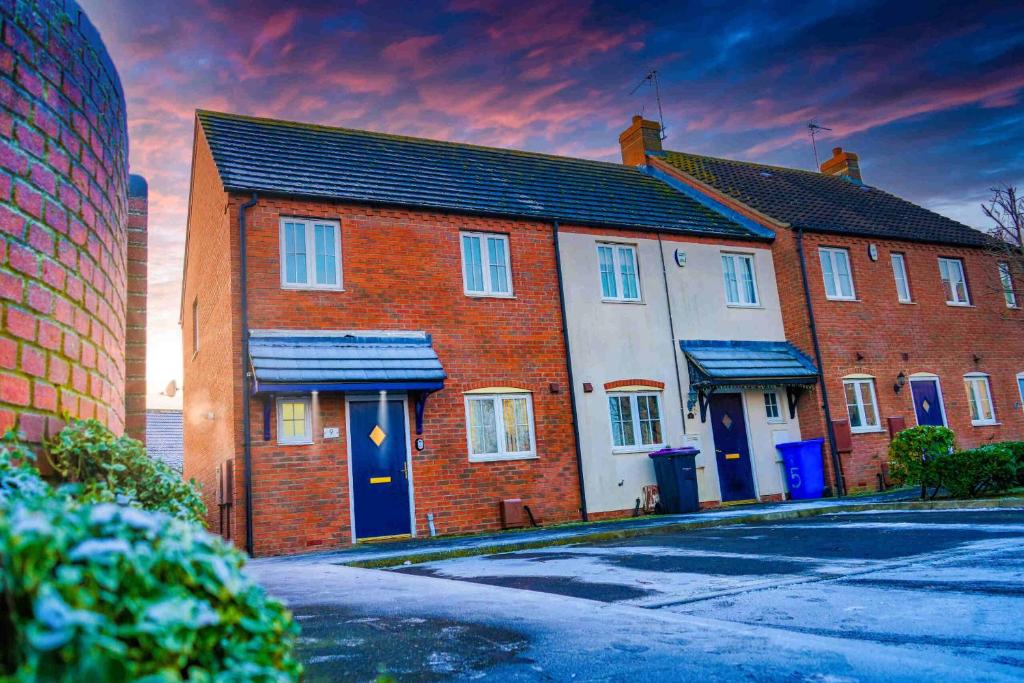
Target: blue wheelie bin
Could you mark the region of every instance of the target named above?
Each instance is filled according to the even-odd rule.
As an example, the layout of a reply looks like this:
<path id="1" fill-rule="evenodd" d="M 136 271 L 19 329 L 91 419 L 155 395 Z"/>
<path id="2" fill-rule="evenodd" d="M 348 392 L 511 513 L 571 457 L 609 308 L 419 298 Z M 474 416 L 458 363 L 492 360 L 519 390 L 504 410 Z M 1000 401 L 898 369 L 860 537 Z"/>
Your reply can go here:
<path id="1" fill-rule="evenodd" d="M 671 514 L 699 511 L 695 456 L 701 451 L 691 447 L 671 448 L 671 447 L 648 453 L 654 465 L 658 487 L 660 512 Z"/>
<path id="2" fill-rule="evenodd" d="M 822 446 L 824 439 L 819 438 L 802 441 L 781 443 L 776 446 L 782 457 L 791 499 L 816 499 L 822 497 L 824 489 L 824 478 L 822 454 Z"/>

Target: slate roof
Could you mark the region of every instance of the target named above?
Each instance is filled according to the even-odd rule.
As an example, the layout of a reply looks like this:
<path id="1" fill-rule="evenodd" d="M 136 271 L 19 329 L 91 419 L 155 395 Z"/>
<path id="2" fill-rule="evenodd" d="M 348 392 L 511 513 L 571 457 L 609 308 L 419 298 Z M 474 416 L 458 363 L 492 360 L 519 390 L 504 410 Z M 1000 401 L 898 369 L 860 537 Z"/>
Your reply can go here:
<path id="1" fill-rule="evenodd" d="M 181 410 L 146 410 L 146 445 L 147 453 L 153 458 L 166 464 L 179 473 L 183 471 L 183 415 Z"/>
<path id="2" fill-rule="evenodd" d="M 196 112 L 226 190 L 265 193 L 419 208 L 626 228 L 644 228 L 751 239 L 766 239 L 642 172 L 620 164 L 370 132 L 203 111 Z"/>
<path id="3" fill-rule="evenodd" d="M 695 340 L 680 342 L 680 346 L 686 357 L 690 368 L 691 381 L 699 385 L 731 386 L 778 384 L 813 384 L 817 378 L 817 369 L 809 358 L 789 342 Z"/>
<path id="4" fill-rule="evenodd" d="M 813 232 L 979 247 L 986 246 L 991 238 L 981 232 L 874 187 L 859 184 L 838 176 L 679 152 L 667 151 L 662 158 L 669 164 L 724 194 L 779 221 Z"/>
<path id="5" fill-rule="evenodd" d="M 252 330 L 250 334 L 249 347 L 257 391 L 298 390 L 315 388 L 343 390 L 357 385 L 362 389 L 381 388 L 403 384 L 415 385 L 419 388 L 441 388 L 446 374 L 431 343 L 430 335 L 420 332 L 344 331 L 321 332 Z"/>

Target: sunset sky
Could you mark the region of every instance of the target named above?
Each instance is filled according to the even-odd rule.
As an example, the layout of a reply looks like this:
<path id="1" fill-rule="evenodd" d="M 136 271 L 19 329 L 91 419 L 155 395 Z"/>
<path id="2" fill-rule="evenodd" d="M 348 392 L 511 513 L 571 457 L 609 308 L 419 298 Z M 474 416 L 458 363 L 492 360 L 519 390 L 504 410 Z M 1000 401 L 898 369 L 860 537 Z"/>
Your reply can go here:
<path id="1" fill-rule="evenodd" d="M 839 2 L 736 3 L 545 2 L 539 3 L 463 0 L 444 2 L 226 2 L 186 0 L 164 3 L 104 0 L 79 0 L 102 35 L 120 73 L 128 101 L 131 169 L 147 177 L 150 186 L 149 373 L 151 407 L 171 405 L 156 392 L 181 373 L 180 333 L 177 325 L 194 110 L 203 108 L 618 161 L 617 136 L 635 113 L 657 116 L 650 87 L 629 94 L 650 68 L 659 70 L 669 148 L 810 169 L 814 164 L 806 127 L 809 118 L 834 130 L 819 139 L 821 155 L 837 144 L 860 155 L 865 181 L 976 227 L 987 226 L 978 206 L 994 183 L 1024 184 L 1024 16 L 1016 2 L 855 3 Z"/>

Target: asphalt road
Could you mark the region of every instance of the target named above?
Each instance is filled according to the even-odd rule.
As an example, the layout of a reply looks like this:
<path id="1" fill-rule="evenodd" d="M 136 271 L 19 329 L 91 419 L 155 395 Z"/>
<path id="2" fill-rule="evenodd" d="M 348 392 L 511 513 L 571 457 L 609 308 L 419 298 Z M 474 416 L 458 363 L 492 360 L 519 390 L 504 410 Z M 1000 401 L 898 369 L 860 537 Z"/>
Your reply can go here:
<path id="1" fill-rule="evenodd" d="M 1024 510 L 985 511 L 843 513 L 792 521 L 727 527 L 443 561 L 386 571 L 364 570 L 304 560 L 253 565 L 253 569 L 270 590 L 290 602 L 304 628 L 303 654 L 308 663 L 308 680 L 368 680 L 382 671 L 402 680 L 620 680 L 659 675 L 674 680 L 701 678 L 716 680 L 1024 680 Z"/>

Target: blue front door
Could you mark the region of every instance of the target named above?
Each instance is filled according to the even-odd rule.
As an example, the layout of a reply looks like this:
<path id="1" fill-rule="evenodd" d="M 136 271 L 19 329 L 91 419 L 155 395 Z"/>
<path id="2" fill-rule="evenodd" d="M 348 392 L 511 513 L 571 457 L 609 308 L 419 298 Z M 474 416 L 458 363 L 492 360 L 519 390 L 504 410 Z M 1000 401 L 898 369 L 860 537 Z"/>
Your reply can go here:
<path id="1" fill-rule="evenodd" d="M 710 413 L 722 498 L 722 502 L 755 499 L 755 491 L 741 395 L 737 393 L 712 394 L 710 401 Z"/>
<path id="2" fill-rule="evenodd" d="M 349 423 L 351 450 L 352 487 L 354 503 L 356 539 L 410 534 L 411 529 L 405 416 L 403 401 L 381 400 L 377 401 L 349 401 Z"/>
<path id="3" fill-rule="evenodd" d="M 937 379 L 915 379 L 910 382 L 915 411 L 918 425 L 945 426 L 945 423 Z"/>

